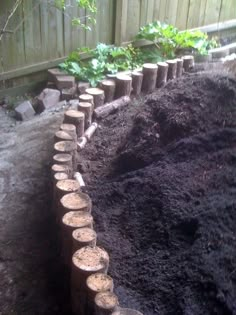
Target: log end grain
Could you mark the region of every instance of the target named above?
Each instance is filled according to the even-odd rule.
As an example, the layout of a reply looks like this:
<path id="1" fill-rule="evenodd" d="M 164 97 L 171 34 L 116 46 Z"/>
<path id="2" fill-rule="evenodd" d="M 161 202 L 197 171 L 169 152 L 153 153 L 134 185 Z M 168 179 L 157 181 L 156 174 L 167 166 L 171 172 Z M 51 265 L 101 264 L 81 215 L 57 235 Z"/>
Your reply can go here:
<path id="1" fill-rule="evenodd" d="M 102 271 L 107 269 L 109 262 L 109 256 L 107 252 L 103 249 L 99 247 L 94 247 L 86 246 L 75 252 L 72 258 L 72 263 L 75 268 L 80 270 L 83 272 L 93 273 Z"/>
<path id="2" fill-rule="evenodd" d="M 72 236 L 74 244 L 80 244 L 80 246 L 74 249 L 76 250 L 80 248 L 88 245 L 91 246 L 95 246 L 96 244 L 97 234 L 91 227 L 81 227 L 73 231 Z M 84 222 L 84 224 L 88 224 L 86 226 L 90 223 L 91 226 L 93 222 Z"/>
<path id="3" fill-rule="evenodd" d="M 70 211 L 64 215 L 62 219 L 62 223 L 67 226 L 78 229 L 87 227 L 88 228 L 92 228 L 93 224 L 93 218 L 91 214 L 87 212 L 81 211 Z M 78 230 L 75 230 L 75 236 L 77 236 L 76 231 Z"/>
<path id="4" fill-rule="evenodd" d="M 118 305 L 118 297 L 112 292 L 101 292 L 97 294 L 95 298 L 95 304 L 98 309 L 105 310 L 115 310 L 115 309 Z"/>
<path id="5" fill-rule="evenodd" d="M 54 181 L 57 182 L 59 181 L 68 179 L 68 174 L 62 172 L 58 172 L 54 174 Z"/>
<path id="6" fill-rule="evenodd" d="M 55 142 L 67 140 L 72 141 L 74 140 L 72 136 L 68 133 L 66 131 L 60 130 L 55 133 L 54 138 Z"/>
<path id="7" fill-rule="evenodd" d="M 76 192 L 80 190 L 80 186 L 78 182 L 78 181 L 71 179 L 65 179 L 67 180 L 62 180 L 57 182 L 56 187 L 59 191 L 61 191 L 65 193 L 70 192 Z"/>
<path id="8" fill-rule="evenodd" d="M 60 130 L 71 133 L 72 132 L 76 133 L 74 132 L 76 132 L 76 127 L 72 124 L 63 123 L 60 127 Z"/>
<path id="9" fill-rule="evenodd" d="M 57 154 L 53 156 L 53 160 L 55 164 L 63 164 L 68 165 L 72 163 L 72 156 L 69 154 L 66 153 L 62 154 L 64 153 L 60 153 L 58 154 Z"/>
<path id="10" fill-rule="evenodd" d="M 58 152 L 65 153 L 72 152 L 76 150 L 76 143 L 72 141 L 60 141 L 54 144 L 54 150 Z"/>
<path id="11" fill-rule="evenodd" d="M 95 293 L 104 292 L 113 292 L 114 284 L 113 285 L 113 280 L 109 275 L 102 273 L 96 273 L 91 275 L 90 275 L 87 279 L 86 283 L 89 290 Z"/>
<path id="12" fill-rule="evenodd" d="M 80 192 L 76 192 L 78 193 L 70 193 L 66 195 L 61 198 L 60 202 L 64 209 L 68 211 L 65 212 L 71 211 L 69 210 L 84 211 L 91 212 L 92 202 L 90 198 L 87 194 Z"/>

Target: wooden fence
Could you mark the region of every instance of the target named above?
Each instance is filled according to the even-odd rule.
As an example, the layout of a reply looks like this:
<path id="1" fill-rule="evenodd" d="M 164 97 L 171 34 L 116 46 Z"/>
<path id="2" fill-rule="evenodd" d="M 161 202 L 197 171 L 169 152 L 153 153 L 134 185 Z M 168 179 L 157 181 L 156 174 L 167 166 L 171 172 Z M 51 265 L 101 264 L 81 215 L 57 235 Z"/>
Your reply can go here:
<path id="1" fill-rule="evenodd" d="M 28 75 L 37 72 L 44 70 L 57 64 L 65 58 L 70 52 L 78 47 L 87 46 L 93 47 L 99 42 L 103 42 L 116 45 L 124 44 L 132 40 L 141 26 L 152 21 L 157 20 L 173 24 L 182 29 L 191 28 L 220 22 L 236 18 L 236 0 L 97 0 L 97 25 L 93 28 L 92 32 L 81 30 L 76 27 L 71 25 L 71 17 L 76 16 L 86 16 L 86 11 L 76 8 L 76 0 L 66 0 L 66 4 L 70 6 L 66 13 L 64 14 L 51 5 L 52 0 L 22 0 L 22 3 L 14 15 L 11 19 L 7 29 L 9 33 L 4 34 L 0 46 L 0 90 L 4 88 L 11 87 L 21 84 L 20 80 L 13 79 L 18 83 L 7 83 L 7 80 Z M 10 0 L 6 1 L 0 1 L 0 30 L 2 29 L 6 18 L 16 0 Z"/>

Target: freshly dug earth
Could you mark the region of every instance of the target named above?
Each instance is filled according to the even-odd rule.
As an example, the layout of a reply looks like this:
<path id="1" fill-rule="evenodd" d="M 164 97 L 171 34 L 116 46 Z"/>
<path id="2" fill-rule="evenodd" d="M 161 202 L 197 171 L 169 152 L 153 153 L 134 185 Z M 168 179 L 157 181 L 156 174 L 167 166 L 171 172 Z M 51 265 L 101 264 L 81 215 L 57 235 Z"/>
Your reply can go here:
<path id="1" fill-rule="evenodd" d="M 110 272 L 115 281 L 115 286 L 121 305 L 138 309 L 146 315 L 156 314 L 161 315 L 193 315 L 231 315 L 236 313 L 236 82 L 225 75 L 204 73 L 189 74 L 180 80 L 168 83 L 165 88 L 158 90 L 144 101 L 134 101 L 130 107 L 110 116 L 102 122 L 96 135 L 81 155 L 80 167 L 87 185 L 87 190 L 93 201 L 93 210 L 99 242 L 110 254 L 111 261 Z"/>

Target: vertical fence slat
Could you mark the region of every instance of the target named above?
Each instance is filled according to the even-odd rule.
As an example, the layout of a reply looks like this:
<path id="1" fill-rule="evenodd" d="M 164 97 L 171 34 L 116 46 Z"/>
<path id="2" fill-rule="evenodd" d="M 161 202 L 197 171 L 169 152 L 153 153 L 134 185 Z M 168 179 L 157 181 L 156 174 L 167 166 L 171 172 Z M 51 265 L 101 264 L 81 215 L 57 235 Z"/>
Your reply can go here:
<path id="1" fill-rule="evenodd" d="M 141 12 L 140 6 L 140 2 L 136 3 L 138 2 L 135 0 L 129 0 L 128 12 L 127 12 L 129 19 L 128 17 L 127 24 L 127 38 L 133 38 L 138 32 L 140 25 L 140 10 Z"/>
<path id="2" fill-rule="evenodd" d="M 16 28 L 19 25 L 15 34 L 5 34 L 0 45 L 1 53 L 0 72 L 4 73 L 13 70 L 11 69 L 19 70 L 28 66 L 40 63 L 52 61 L 65 56 L 78 47 L 82 47 L 87 45 L 94 47 L 98 42 L 115 43 L 118 45 L 132 40 L 137 33 L 140 26 L 145 24 L 154 20 L 158 20 L 176 25 L 180 29 L 190 28 L 224 21 L 236 18 L 236 0 L 191 0 L 97 0 L 97 24 L 91 33 L 71 25 L 71 18 L 77 16 L 76 11 L 81 16 L 85 16 L 85 10 L 77 8 L 77 4 L 76 0 L 66 0 L 66 5 L 72 5 L 63 14 L 52 5 L 52 1 L 46 0 L 38 2 L 39 6 L 35 9 L 34 8 L 38 1 L 33 0 L 23 0 L 21 7 L 17 10 L 9 25 L 8 29 Z M 9 0 L 7 1 L 0 1 L 0 27 L 4 22 L 4 15 L 11 10 L 16 0 Z"/>
<path id="3" fill-rule="evenodd" d="M 178 3 L 177 12 L 176 25 L 179 29 L 183 30 L 187 28 L 188 13 L 189 9 L 189 1 L 191 0 L 179 0 Z"/>

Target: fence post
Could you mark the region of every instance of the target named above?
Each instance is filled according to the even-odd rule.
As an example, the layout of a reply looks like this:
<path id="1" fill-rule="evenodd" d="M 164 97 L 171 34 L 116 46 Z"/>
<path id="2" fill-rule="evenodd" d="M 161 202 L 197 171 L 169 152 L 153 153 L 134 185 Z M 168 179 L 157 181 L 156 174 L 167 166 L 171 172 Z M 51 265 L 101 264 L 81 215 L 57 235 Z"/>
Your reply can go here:
<path id="1" fill-rule="evenodd" d="M 128 4 L 128 0 L 116 0 L 116 14 L 115 33 L 115 45 L 119 46 L 126 41 L 126 34 L 127 18 Z"/>

